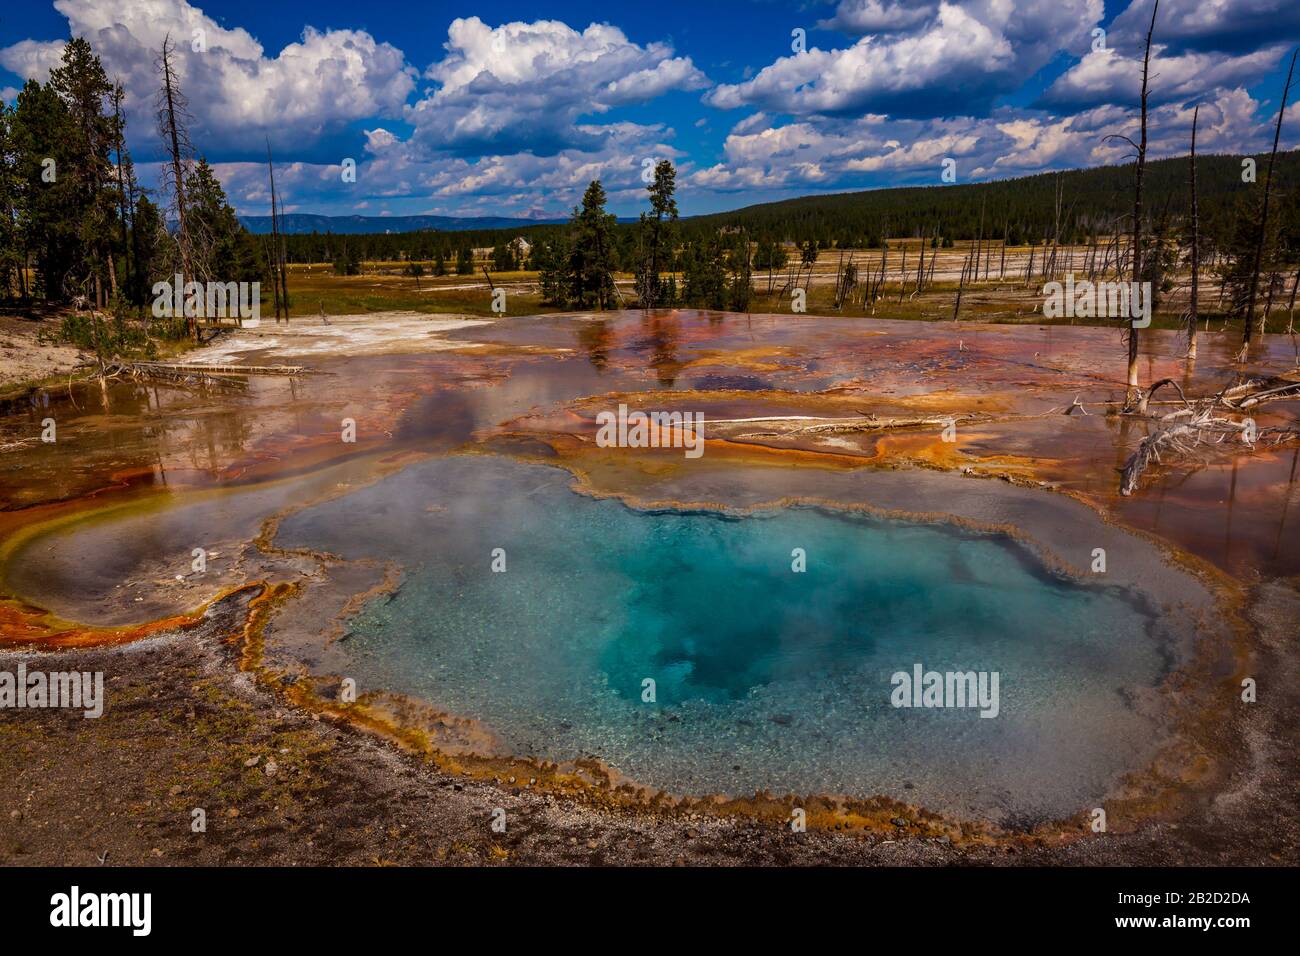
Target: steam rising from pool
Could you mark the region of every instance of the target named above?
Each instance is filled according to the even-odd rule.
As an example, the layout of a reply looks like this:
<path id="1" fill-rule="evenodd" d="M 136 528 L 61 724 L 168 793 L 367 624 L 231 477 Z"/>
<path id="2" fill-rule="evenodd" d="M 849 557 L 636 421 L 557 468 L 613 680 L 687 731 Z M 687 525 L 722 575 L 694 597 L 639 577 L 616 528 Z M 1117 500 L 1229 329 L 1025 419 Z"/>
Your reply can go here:
<path id="1" fill-rule="evenodd" d="M 741 517 L 713 513 L 645 512 L 570 492 L 567 472 L 473 455 L 431 460 L 343 498 L 309 508 L 284 522 L 278 544 L 321 548 L 350 557 L 392 557 L 405 568 L 399 591 L 371 601 L 351 623 L 347 648 L 359 687 L 398 690 L 484 722 L 517 754 L 557 761 L 592 755 L 640 783 L 674 792 L 885 794 L 950 813 L 1024 824 L 1093 807 L 1121 775 L 1146 761 L 1160 733 L 1151 693 L 1168 671 L 1172 643 L 1138 595 L 1113 587 L 1084 586 L 1050 575 L 1025 548 L 1006 537 L 805 507 Z M 982 719 L 977 709 L 891 707 L 891 675 L 920 663 L 928 670 L 998 672 L 1001 701 L 996 719 Z M 494 549 L 503 549 L 505 572 L 492 571 Z M 794 572 L 794 548 L 806 554 L 806 571 Z"/>

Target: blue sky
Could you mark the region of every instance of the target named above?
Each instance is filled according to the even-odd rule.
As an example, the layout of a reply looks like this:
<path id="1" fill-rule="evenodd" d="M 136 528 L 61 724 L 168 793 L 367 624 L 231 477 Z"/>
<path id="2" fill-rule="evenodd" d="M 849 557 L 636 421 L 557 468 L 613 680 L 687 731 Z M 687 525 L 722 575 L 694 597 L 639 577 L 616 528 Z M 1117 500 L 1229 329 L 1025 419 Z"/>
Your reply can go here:
<path id="1" fill-rule="evenodd" d="M 1104 135 L 1132 130 L 1141 48 L 1152 0 L 842 0 L 801 3 L 743 0 L 619 4 L 588 2 L 401 3 L 328 0 L 25 0 L 0 16 L 0 96 L 11 100 L 25 78 L 45 79 L 69 34 L 86 36 L 127 91 L 130 147 L 147 184 L 162 154 L 153 121 L 154 57 L 165 34 L 181 41 L 177 64 L 190 105 L 194 146 L 215 165 L 238 211 L 262 214 L 270 204 L 262 161 L 268 139 L 276 155 L 278 180 L 292 211 L 335 213 L 563 216 L 593 177 L 605 182 L 613 211 L 630 216 L 644 207 L 643 165 L 664 157 L 676 162 L 682 213 L 706 212 L 797 195 L 939 181 L 944 159 L 955 159 L 959 182 L 1125 161 L 1125 149 Z M 1185 151 L 1193 107 L 1200 105 L 1199 149 L 1240 153 L 1267 146 L 1292 47 L 1300 38 L 1300 4 L 1293 0 L 1163 0 L 1156 23 L 1151 152 L 1165 156 Z M 1285 145 L 1300 143 L 1300 105 L 1288 108 Z M 347 158 L 356 163 L 355 183 L 341 175 Z"/>

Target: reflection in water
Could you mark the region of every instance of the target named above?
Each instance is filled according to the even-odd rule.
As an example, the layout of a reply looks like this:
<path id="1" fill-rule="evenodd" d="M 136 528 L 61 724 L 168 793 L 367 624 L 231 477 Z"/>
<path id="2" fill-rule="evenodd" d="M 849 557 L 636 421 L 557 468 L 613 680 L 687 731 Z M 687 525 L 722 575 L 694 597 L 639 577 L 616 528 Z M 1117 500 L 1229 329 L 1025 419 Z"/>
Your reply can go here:
<path id="1" fill-rule="evenodd" d="M 1290 472 L 1286 489 L 1283 494 L 1282 509 L 1272 557 L 1276 561 L 1281 553 L 1283 538 L 1283 534 L 1292 497 L 1296 488 L 1297 466 L 1300 461 L 1300 446 L 1293 450 Z"/>
<path id="2" fill-rule="evenodd" d="M 647 312 L 642 321 L 642 327 L 647 336 L 647 342 L 634 347 L 639 351 L 650 350 L 649 366 L 655 370 L 658 383 L 664 387 L 673 387 L 680 367 L 677 355 L 680 331 L 676 312 L 667 313 Z"/>
<path id="3" fill-rule="evenodd" d="M 1225 562 L 1231 565 L 1232 529 L 1232 518 L 1236 497 L 1239 462 L 1239 458 L 1233 457 L 1231 465 L 1231 475 L 1225 517 L 1223 554 Z"/>
<path id="4" fill-rule="evenodd" d="M 609 353 L 614 340 L 608 320 L 600 319 L 581 324 L 577 330 L 577 339 L 586 352 L 589 360 L 593 367 L 601 372 L 605 371 L 609 360 Z"/>
<path id="5" fill-rule="evenodd" d="M 1237 573 L 1300 574 L 1300 536 L 1284 534 L 1295 484 L 1293 448 L 1261 448 L 1232 467 L 1227 456 L 1208 462 L 1161 465 L 1149 471 L 1138 494 L 1120 501 L 1116 471 L 1147 431 L 1146 425 L 1106 415 L 1100 403 L 1123 393 L 1113 378 L 1116 352 L 1114 330 L 1041 326 L 951 329 L 950 324 L 655 310 L 586 316 L 521 317 L 444 334 L 448 342 L 491 343 L 492 350 L 355 356 L 313 355 L 307 377 L 251 379 L 246 388 L 199 391 L 121 381 L 109 384 L 110 413 L 104 414 L 97 384 L 66 385 L 35 392 L 0 405 L 0 507 L 10 510 L 124 484 L 181 486 L 246 481 L 313 466 L 348 451 L 338 444 L 340 418 L 356 418 L 363 446 L 439 451 L 455 447 L 535 409 L 542 419 L 585 395 L 685 387 L 729 393 L 702 409 L 721 419 L 777 414 L 915 414 L 904 401 L 933 395 L 963 410 L 978 406 L 1006 414 L 970 452 L 1021 456 L 1046 479 L 1087 496 L 1128 523 L 1151 530 Z M 1144 364 L 1151 376 L 1181 379 L 1189 394 L 1211 394 L 1236 374 L 1234 338 L 1218 334 L 1202 335 L 1200 358 L 1189 368 L 1182 334 L 1167 332 L 1142 337 Z M 1289 345 L 1273 337 L 1257 349 L 1251 375 L 1273 374 L 1292 365 Z M 1270 404 L 1259 424 L 1292 424 L 1298 402 Z M 1080 394 L 1092 415 L 1025 418 L 1067 405 Z M 58 421 L 58 444 L 39 443 L 42 419 Z"/>

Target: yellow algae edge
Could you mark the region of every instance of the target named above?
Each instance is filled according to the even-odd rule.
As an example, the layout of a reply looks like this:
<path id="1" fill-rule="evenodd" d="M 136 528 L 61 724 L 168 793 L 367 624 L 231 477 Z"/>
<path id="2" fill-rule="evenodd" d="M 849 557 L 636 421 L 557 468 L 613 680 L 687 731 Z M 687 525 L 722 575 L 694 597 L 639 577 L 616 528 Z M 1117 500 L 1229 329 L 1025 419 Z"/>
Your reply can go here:
<path id="1" fill-rule="evenodd" d="M 290 675 L 265 664 L 264 629 L 277 609 L 305 589 L 303 584 L 259 581 L 230 587 L 193 612 L 134 627 L 90 628 L 64 622 L 22 601 L 0 600 L 0 636 L 5 633 L 4 609 L 14 604 L 38 615 L 42 624 L 65 626 L 72 636 L 57 634 L 20 643 L 39 648 L 111 646 L 196 625 L 214 605 L 237 594 L 256 590 L 243 625 L 228 639 L 237 648 L 237 666 L 274 695 L 314 715 L 373 734 L 404 751 L 426 759 L 443 772 L 504 786 L 527 786 L 609 811 L 656 813 L 679 818 L 695 814 L 752 819 L 778 826 L 788 825 L 794 808 L 804 809 L 808 828 L 913 838 L 946 838 L 956 845 L 1042 846 L 1060 844 L 1089 836 L 1089 807 L 1070 817 L 1042 824 L 1027 832 L 1010 831 L 984 821 L 957 820 L 883 795 L 857 799 L 830 794 L 775 796 L 761 791 L 751 797 L 675 796 L 634 783 L 596 759 L 560 763 L 473 752 L 453 752 L 437 745 L 434 725 L 441 721 L 491 737 L 474 719 L 441 712 L 424 700 L 386 691 L 367 692 L 348 705 L 320 693 L 338 677 Z M 1180 697 L 1190 686 L 1203 699 L 1211 689 L 1194 680 L 1194 671 L 1217 650 L 1198 640 L 1192 662 L 1167 678 L 1161 689 L 1173 711 L 1175 729 L 1168 744 L 1145 770 L 1130 773 L 1103 802 L 1110 833 L 1123 833 L 1152 818 L 1174 816 L 1201 789 L 1223 779 L 1225 747 L 1214 745 L 1239 681 L 1250 670 L 1249 628 L 1239 614 L 1247 601 L 1243 590 L 1225 573 L 1151 535 L 1108 520 L 1151 541 L 1183 567 L 1210 583 L 1232 632 L 1233 674 L 1212 684 L 1220 693 L 1195 705 Z M 858 503 L 792 496 L 745 507 L 644 499 L 594 488 L 577 463 L 560 458 L 514 455 L 518 460 L 561 467 L 574 476 L 573 491 L 597 498 L 613 498 L 642 509 L 698 510 L 703 507 L 731 513 L 745 513 L 777 507 L 806 506 L 861 512 L 894 519 L 947 523 L 972 530 L 1006 534 L 1028 547 L 1057 572 L 1082 579 L 1082 573 L 1054 559 L 1018 528 L 983 524 L 951 514 L 892 511 Z M 266 518 L 255 541 L 259 551 L 279 551 L 272 542 L 280 523 L 289 513 L 356 490 L 405 466 L 409 457 L 364 481 L 288 507 Z M 344 613 L 390 586 L 389 580 L 348 601 Z M 86 511 L 50 519 L 61 524 L 88 518 Z M 0 546 L 0 566 L 12 552 L 12 538 Z M 500 452 L 470 447 L 456 453 L 496 455 Z M 1104 518 L 1097 504 L 1070 493 Z M 812 453 L 816 458 L 841 459 L 854 456 Z M 49 525 L 41 521 L 27 530 L 28 536 Z M 295 550 L 322 560 L 334 556 Z M 101 510 L 114 511 L 132 506 L 120 503 Z"/>

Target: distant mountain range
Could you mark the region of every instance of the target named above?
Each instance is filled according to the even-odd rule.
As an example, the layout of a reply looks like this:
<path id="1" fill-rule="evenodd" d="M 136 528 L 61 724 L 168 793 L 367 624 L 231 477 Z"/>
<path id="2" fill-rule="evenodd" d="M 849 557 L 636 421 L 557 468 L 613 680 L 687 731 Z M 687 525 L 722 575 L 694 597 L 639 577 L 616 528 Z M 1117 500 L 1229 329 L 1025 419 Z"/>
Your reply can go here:
<path id="1" fill-rule="evenodd" d="M 282 227 L 287 234 L 308 234 L 312 232 L 340 234 L 372 234 L 413 232 L 422 230 L 461 231 L 520 228 L 568 221 L 560 218 L 547 220 L 492 216 L 476 217 L 460 217 L 429 215 L 397 216 L 325 215 L 293 213 L 280 216 Z M 241 223 L 253 234 L 269 234 L 271 230 L 271 216 L 238 216 Z"/>

